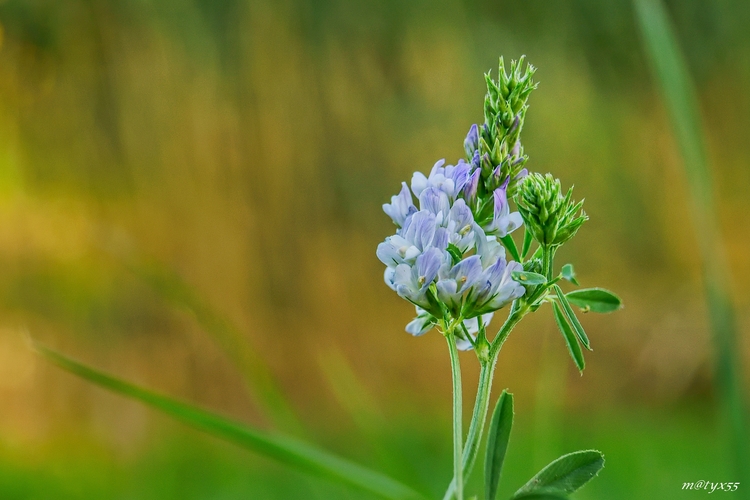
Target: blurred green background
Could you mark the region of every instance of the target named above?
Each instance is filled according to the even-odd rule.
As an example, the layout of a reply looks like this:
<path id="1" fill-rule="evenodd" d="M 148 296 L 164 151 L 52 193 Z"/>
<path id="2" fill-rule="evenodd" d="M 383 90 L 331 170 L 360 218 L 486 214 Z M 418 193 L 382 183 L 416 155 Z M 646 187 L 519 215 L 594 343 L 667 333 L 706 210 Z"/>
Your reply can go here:
<path id="1" fill-rule="evenodd" d="M 516 422 L 501 492 L 510 494 L 539 468 L 561 453 L 595 446 L 608 457 L 604 473 L 574 497 L 582 499 L 684 498 L 705 494 L 680 491 L 683 481 L 736 482 L 714 382 L 713 353 L 686 180 L 663 102 L 650 73 L 630 2 L 585 0 L 551 2 L 286 0 L 275 1 L 7 0 L 0 2 L 0 499 L 358 499 L 370 496 L 301 475 L 194 431 L 52 367 L 28 349 L 27 334 L 99 368 L 266 429 L 282 429 L 385 472 L 437 497 L 451 476 L 450 368 L 444 343 L 435 332 L 416 340 L 402 330 L 414 311 L 384 285 L 374 247 L 394 229 L 380 207 L 415 170 L 428 171 L 436 159 L 458 160 L 468 126 L 482 119 L 483 72 L 497 67 L 497 57 L 529 56 L 541 85 L 531 98 L 524 139 L 530 170 L 553 172 L 585 199 L 591 219 L 558 258 L 575 262 L 581 284 L 617 290 L 627 307 L 614 315 L 583 317 L 595 350 L 580 378 L 549 313 L 543 310 L 516 329 L 500 357 L 494 388 L 508 387 L 516 396 Z M 750 280 L 750 119 L 750 2 L 689 0 L 667 2 L 699 98 L 740 329 L 737 350 L 746 367 L 750 359 L 750 294 L 743 285 Z M 473 354 L 464 354 L 466 410 L 470 411 L 478 371 Z"/>

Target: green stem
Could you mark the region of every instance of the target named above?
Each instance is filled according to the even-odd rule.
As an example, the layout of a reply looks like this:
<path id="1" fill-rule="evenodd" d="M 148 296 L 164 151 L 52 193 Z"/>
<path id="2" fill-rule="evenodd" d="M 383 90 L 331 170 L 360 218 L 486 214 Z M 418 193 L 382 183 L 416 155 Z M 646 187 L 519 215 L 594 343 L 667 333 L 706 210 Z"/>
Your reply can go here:
<path id="1" fill-rule="evenodd" d="M 459 489 L 457 485 L 457 479 L 461 481 L 469 477 L 473 469 L 482 439 L 487 414 L 489 407 L 493 375 L 502 345 L 512 330 L 528 311 L 528 307 L 524 305 L 519 307 L 517 301 L 512 307 L 510 315 L 491 344 L 488 357 L 485 361 L 481 361 L 479 384 L 471 422 L 469 427 L 463 459 L 463 473 L 461 478 L 454 472 L 454 476 L 442 500 L 450 500 Z"/>
<path id="2" fill-rule="evenodd" d="M 543 250 L 542 262 L 543 266 L 543 273 L 549 282 L 552 280 L 553 268 L 553 264 L 554 256 L 556 251 L 556 247 L 552 246 L 548 247 L 544 247 Z"/>
<path id="3" fill-rule="evenodd" d="M 454 476 L 456 483 L 455 495 L 457 500 L 463 500 L 463 485 L 462 462 L 463 453 L 462 446 L 463 433 L 462 424 L 462 392 L 460 367 L 455 337 L 451 331 L 445 336 L 449 346 L 452 372 L 453 390 L 453 430 L 454 452 Z"/>

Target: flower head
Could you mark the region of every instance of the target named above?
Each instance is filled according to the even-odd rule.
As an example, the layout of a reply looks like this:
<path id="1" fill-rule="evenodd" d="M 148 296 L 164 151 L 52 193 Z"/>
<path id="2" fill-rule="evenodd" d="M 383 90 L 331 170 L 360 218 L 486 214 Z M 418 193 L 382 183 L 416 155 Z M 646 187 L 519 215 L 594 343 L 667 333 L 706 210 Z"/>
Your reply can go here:
<path id="1" fill-rule="evenodd" d="M 504 248 L 497 240 L 520 226 L 523 221 L 517 212 L 511 212 L 506 192 L 507 182 L 489 194 L 481 190 L 481 168 L 461 160 L 455 165 L 446 165 L 443 159 L 434 165 L 428 177 L 418 172 L 412 176 L 411 192 L 404 182 L 400 192 L 382 207 L 399 228 L 377 247 L 377 256 L 386 266 L 384 280 L 397 294 L 417 307 L 417 317 L 406 326 L 407 332 L 420 336 L 439 323 L 450 325 L 463 347 L 472 345 L 471 338 L 478 330 L 476 316 L 485 315 L 488 322 L 492 313 L 523 294 L 525 289 L 510 279 L 510 272 L 521 266 L 515 262 L 507 263 Z M 484 228 L 477 221 L 476 212 L 489 207 L 489 215 L 482 217 Z M 413 203 L 412 193 L 418 200 L 418 209 Z"/>
<path id="2" fill-rule="evenodd" d="M 564 196 L 560 182 L 549 173 L 545 175 L 534 173 L 525 177 L 519 187 L 519 191 L 516 200 L 520 213 L 529 230 L 536 241 L 545 246 L 559 246 L 571 238 L 588 218 L 581 209 L 583 201 L 577 203 L 572 200 L 572 186 Z"/>

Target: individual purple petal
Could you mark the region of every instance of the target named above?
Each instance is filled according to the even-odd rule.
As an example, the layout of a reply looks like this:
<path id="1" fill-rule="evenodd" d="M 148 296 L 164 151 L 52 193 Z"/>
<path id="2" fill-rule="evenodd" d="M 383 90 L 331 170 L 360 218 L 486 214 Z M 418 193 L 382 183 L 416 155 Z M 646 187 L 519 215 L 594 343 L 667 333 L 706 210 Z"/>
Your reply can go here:
<path id="1" fill-rule="evenodd" d="M 505 260 L 505 249 L 501 244 L 497 242 L 496 238 L 492 236 L 488 237 L 482 229 L 476 224 L 474 228 L 475 238 L 475 242 L 477 254 L 481 259 L 483 267 L 486 268 L 493 264 L 499 259 Z"/>
<path id="2" fill-rule="evenodd" d="M 453 193 L 448 193 L 453 198 L 459 193 L 460 193 L 464 186 L 468 181 L 471 169 L 471 165 L 462 159 L 460 159 L 455 167 L 446 167 L 446 176 L 451 178 L 453 182 Z"/>
<path id="3" fill-rule="evenodd" d="M 475 169 L 471 174 L 467 181 L 463 187 L 462 193 L 464 198 L 469 206 L 474 206 L 476 203 L 477 192 L 481 173 L 481 170 Z"/>
<path id="4" fill-rule="evenodd" d="M 528 175 L 528 170 L 525 168 L 524 168 L 518 172 L 514 178 L 515 180 L 519 180 L 522 179 Z"/>
<path id="5" fill-rule="evenodd" d="M 520 152 L 521 144 L 519 140 L 517 140 L 510 152 L 511 156 L 516 157 L 520 156 Z"/>
<path id="6" fill-rule="evenodd" d="M 487 233 L 496 235 L 500 237 L 505 236 L 522 225 L 522 218 L 518 212 L 510 213 L 506 190 L 510 179 L 508 176 L 502 186 L 498 187 L 493 193 L 494 208 L 492 221 L 484 228 Z"/>
<path id="7" fill-rule="evenodd" d="M 467 156 L 472 156 L 474 152 L 478 150 L 479 146 L 479 133 L 477 125 L 473 124 L 470 128 L 464 142 L 464 146 Z"/>
<path id="8" fill-rule="evenodd" d="M 417 197 L 427 188 L 428 184 L 428 178 L 421 172 L 415 172 L 412 177 L 411 184 L 411 188 L 414 193 Z"/>
<path id="9" fill-rule="evenodd" d="M 391 204 L 383 204 L 383 210 L 394 222 L 397 226 L 402 227 L 407 217 L 418 210 L 413 203 L 411 193 L 405 182 L 402 182 L 402 188 L 399 194 L 391 197 Z"/>
<path id="10" fill-rule="evenodd" d="M 427 250 L 417 258 L 415 267 L 417 274 L 417 283 L 420 287 L 420 291 L 426 289 L 435 278 L 442 263 L 443 257 L 443 252 L 434 247 Z"/>
<path id="11" fill-rule="evenodd" d="M 449 237 L 448 230 L 443 227 L 437 227 L 435 231 L 433 239 L 430 246 L 437 248 L 440 250 L 444 250 L 447 248 L 449 241 Z"/>
<path id="12" fill-rule="evenodd" d="M 412 215 L 406 222 L 402 232 L 403 238 L 415 246 L 421 251 L 428 247 L 432 241 L 435 233 L 436 226 L 435 215 L 427 211 L 419 211 Z"/>
<path id="13" fill-rule="evenodd" d="M 443 218 L 446 217 L 450 209 L 450 200 L 447 193 L 435 187 L 428 187 L 419 195 L 420 210 L 425 210 L 437 216 L 442 214 Z"/>
<path id="14" fill-rule="evenodd" d="M 481 163 L 479 150 L 476 150 L 473 155 L 471 161 L 472 168 L 475 170 L 481 168 Z"/>

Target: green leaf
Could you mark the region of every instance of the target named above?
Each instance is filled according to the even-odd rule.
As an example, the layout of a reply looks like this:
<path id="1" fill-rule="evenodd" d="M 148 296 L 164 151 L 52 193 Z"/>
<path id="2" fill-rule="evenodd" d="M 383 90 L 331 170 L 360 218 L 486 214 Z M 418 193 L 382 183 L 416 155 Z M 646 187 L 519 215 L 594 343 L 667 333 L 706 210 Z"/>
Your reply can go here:
<path id="1" fill-rule="evenodd" d="M 555 291 L 559 299 L 566 316 L 573 327 L 578 338 L 586 349 L 591 350 L 589 340 L 581 324 L 577 318 L 565 295 L 557 284 L 555 287 Z"/>
<path id="2" fill-rule="evenodd" d="M 500 240 L 511 255 L 514 261 L 520 262 L 521 260 L 515 242 L 509 233 L 504 236 Z"/>
<path id="3" fill-rule="evenodd" d="M 513 422 L 513 395 L 504 390 L 499 398 L 492 416 L 489 432 L 487 444 L 485 467 L 485 500 L 494 500 L 496 497 L 502 470 Z"/>
<path id="4" fill-rule="evenodd" d="M 601 288 L 591 288 L 587 289 L 576 290 L 568 293 L 566 296 L 570 303 L 574 304 L 579 307 L 585 312 L 607 313 L 615 311 L 623 307 L 620 297 L 609 291 Z"/>
<path id="5" fill-rule="evenodd" d="M 553 489 L 541 489 L 541 490 L 528 493 L 523 493 L 519 495 L 514 495 L 511 500 L 566 500 L 569 498 L 567 496 L 557 490 Z"/>
<path id="6" fill-rule="evenodd" d="M 604 458 L 601 452 L 594 450 L 583 450 L 564 455 L 552 462 L 535 475 L 532 479 L 516 492 L 513 498 L 535 498 L 533 497 L 524 497 L 519 495 L 528 493 L 557 491 L 561 494 L 573 493 L 597 475 L 604 465 Z"/>
<path id="7" fill-rule="evenodd" d="M 562 277 L 568 281 L 578 286 L 579 284 L 577 280 L 576 281 L 576 276 L 572 264 L 565 264 L 562 268 L 561 273 Z"/>
<path id="8" fill-rule="evenodd" d="M 547 281 L 546 277 L 540 274 L 532 272 L 520 271 L 515 271 L 511 273 L 511 277 L 516 281 L 524 285 L 530 286 L 542 284 L 546 283 Z"/>
<path id="9" fill-rule="evenodd" d="M 280 462 L 292 468 L 360 488 L 387 499 L 398 500 L 410 500 L 422 498 L 417 492 L 391 478 L 298 440 L 283 436 L 264 433 L 240 423 L 139 387 L 84 365 L 44 346 L 36 345 L 36 350 L 59 367 L 106 389 L 141 402 L 170 416 L 188 425 Z"/>
<path id="10" fill-rule="evenodd" d="M 584 371 L 585 365 L 583 355 L 577 340 L 559 306 L 553 302 L 554 315 L 559 328 L 565 339 L 569 352 L 580 372 Z"/>
<path id="11" fill-rule="evenodd" d="M 521 255 L 525 260 L 530 250 L 533 239 L 532 233 L 525 228 L 524 234 L 524 238 Z"/>

